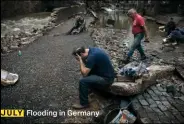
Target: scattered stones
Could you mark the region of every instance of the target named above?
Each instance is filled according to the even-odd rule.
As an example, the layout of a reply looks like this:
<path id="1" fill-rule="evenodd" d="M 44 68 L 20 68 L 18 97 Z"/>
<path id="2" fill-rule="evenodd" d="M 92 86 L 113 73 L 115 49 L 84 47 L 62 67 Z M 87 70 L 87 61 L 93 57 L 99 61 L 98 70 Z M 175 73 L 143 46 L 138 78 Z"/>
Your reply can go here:
<path id="1" fill-rule="evenodd" d="M 128 47 L 123 45 L 122 40 L 121 38 L 124 37 L 128 33 L 123 30 L 107 28 L 101 28 L 95 29 L 94 27 L 93 32 L 91 35 L 92 39 L 94 40 L 98 47 L 105 49 L 110 56 L 114 67 L 116 72 L 120 69 L 117 67 L 123 66 L 124 64 L 120 62 L 126 57 L 126 53 L 128 52 Z M 117 56 L 121 56 L 122 57 L 117 57 Z"/>
<path id="2" fill-rule="evenodd" d="M 14 50 L 19 48 L 19 45 L 17 44 L 21 44 L 23 45 L 28 44 L 32 42 L 40 36 L 42 36 L 42 32 L 44 32 L 50 30 L 52 28 L 48 22 L 47 25 L 42 28 L 44 28 L 46 29 L 44 31 L 41 27 L 40 29 L 36 28 L 33 28 L 31 32 L 20 30 L 19 28 L 15 28 L 14 27 L 13 32 L 9 32 L 7 33 L 2 37 L 1 38 L 1 43 L 3 50 L 4 53 L 8 52 L 10 50 Z M 18 45 L 15 45 L 16 44 Z"/>

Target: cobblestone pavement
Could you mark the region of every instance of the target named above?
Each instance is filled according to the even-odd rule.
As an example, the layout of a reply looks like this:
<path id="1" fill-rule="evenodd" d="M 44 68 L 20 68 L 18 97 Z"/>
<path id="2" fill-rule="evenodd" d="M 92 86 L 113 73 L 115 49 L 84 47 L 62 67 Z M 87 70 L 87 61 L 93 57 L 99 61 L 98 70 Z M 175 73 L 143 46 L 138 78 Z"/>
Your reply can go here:
<path id="1" fill-rule="evenodd" d="M 144 123 L 180 123 L 184 122 L 184 91 L 179 89 L 179 85 L 180 87 L 184 82 L 180 80 L 176 77 L 171 77 L 178 80 L 171 81 L 173 80 L 171 79 L 165 79 L 158 81 L 158 84 L 152 86 L 145 91 L 145 92 L 134 97 L 132 104 L 132 106 L 135 111 L 140 119 L 141 122 Z M 167 91 L 169 91 L 169 87 L 171 87 L 173 86 L 177 89 L 175 90 L 170 90 L 170 92 Z"/>

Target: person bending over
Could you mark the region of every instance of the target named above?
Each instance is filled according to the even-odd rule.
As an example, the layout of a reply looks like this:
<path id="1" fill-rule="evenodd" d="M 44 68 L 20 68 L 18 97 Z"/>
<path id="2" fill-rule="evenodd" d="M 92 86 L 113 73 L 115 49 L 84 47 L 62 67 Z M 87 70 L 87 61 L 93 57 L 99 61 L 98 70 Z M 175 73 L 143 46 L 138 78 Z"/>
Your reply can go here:
<path id="1" fill-rule="evenodd" d="M 88 94 L 89 94 L 88 90 L 91 90 L 96 89 L 102 91 L 100 92 L 106 91 L 113 82 L 115 76 L 113 67 L 109 57 L 107 53 L 103 50 L 99 48 L 95 47 L 83 48 L 85 47 L 81 47 L 73 51 L 73 53 L 72 53 L 78 61 L 80 66 L 80 70 L 83 77 L 79 82 L 79 95 L 80 103 L 77 103 L 72 106 L 73 108 L 80 109 L 84 108 L 89 106 L 88 98 Z"/>
<path id="2" fill-rule="evenodd" d="M 170 18 L 170 21 L 166 24 L 165 29 L 165 30 L 167 34 L 167 37 L 174 29 L 175 31 L 176 26 L 175 21 L 174 23 L 173 18 Z"/>
<path id="3" fill-rule="evenodd" d="M 174 41 L 184 43 L 184 28 L 177 28 L 174 30 L 167 36 L 166 41 L 171 41 L 172 43 L 172 41 L 176 42 Z"/>
<path id="4" fill-rule="evenodd" d="M 86 23 L 85 19 L 81 16 L 80 15 L 76 15 L 75 19 L 76 17 L 75 26 L 74 24 L 73 28 L 72 28 L 65 34 L 70 35 L 75 33 L 79 33 L 83 31 L 84 29 L 85 31 L 86 26 L 85 28 Z"/>

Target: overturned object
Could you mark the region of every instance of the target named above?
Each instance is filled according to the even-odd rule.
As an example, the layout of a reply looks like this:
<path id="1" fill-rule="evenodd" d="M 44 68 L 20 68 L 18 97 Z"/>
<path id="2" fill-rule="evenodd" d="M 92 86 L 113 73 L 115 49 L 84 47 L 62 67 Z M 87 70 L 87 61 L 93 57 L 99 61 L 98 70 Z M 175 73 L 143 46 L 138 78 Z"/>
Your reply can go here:
<path id="1" fill-rule="evenodd" d="M 5 86 L 9 85 L 13 85 L 14 84 L 18 81 L 19 77 L 18 74 L 11 73 L 7 71 L 1 69 L 1 85 Z"/>
<path id="2" fill-rule="evenodd" d="M 156 80 L 159 79 L 172 75 L 175 69 L 173 66 L 164 66 L 156 65 L 152 65 L 147 68 L 147 70 L 150 72 L 147 74 L 145 74 L 138 79 L 135 80 L 135 82 L 114 82 L 111 86 L 110 88 L 112 93 L 116 95 L 127 96 L 129 96 L 141 93 L 142 92 L 150 86 L 154 84 L 156 84 Z"/>

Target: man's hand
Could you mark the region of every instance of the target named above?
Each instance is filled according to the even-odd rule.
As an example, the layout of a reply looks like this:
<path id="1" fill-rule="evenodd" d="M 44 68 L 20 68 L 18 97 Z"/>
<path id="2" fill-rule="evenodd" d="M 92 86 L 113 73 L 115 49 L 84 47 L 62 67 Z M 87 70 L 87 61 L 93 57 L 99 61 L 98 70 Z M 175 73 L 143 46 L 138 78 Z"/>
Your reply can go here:
<path id="1" fill-rule="evenodd" d="M 79 60 L 78 56 L 75 56 L 76 60 L 79 61 Z"/>
<path id="2" fill-rule="evenodd" d="M 145 42 L 149 42 L 148 31 L 146 25 L 143 26 L 145 33 Z"/>
<path id="3" fill-rule="evenodd" d="M 79 61 L 82 60 L 81 55 L 80 57 L 77 53 L 76 55 L 76 59 Z"/>
<path id="4" fill-rule="evenodd" d="M 79 61 L 80 67 L 81 72 L 83 76 L 87 76 L 91 69 L 85 67 L 85 66 L 81 57 L 81 55 L 80 57 L 77 53 L 76 59 Z"/>

